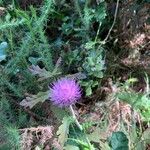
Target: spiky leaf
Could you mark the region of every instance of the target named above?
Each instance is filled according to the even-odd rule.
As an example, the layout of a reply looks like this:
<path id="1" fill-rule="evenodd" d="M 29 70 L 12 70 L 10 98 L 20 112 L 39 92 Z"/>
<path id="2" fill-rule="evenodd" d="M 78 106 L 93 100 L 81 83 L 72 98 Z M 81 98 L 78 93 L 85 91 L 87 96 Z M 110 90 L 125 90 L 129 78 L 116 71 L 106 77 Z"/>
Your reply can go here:
<path id="1" fill-rule="evenodd" d="M 71 122 L 71 119 L 68 117 L 64 117 L 62 123 L 57 132 L 58 138 L 58 140 L 63 147 L 68 138 L 69 130 L 69 126 Z"/>
<path id="2" fill-rule="evenodd" d="M 112 150 L 129 150 L 128 143 L 128 139 L 124 133 L 119 131 L 117 132 L 113 132 L 111 137 L 110 140 L 110 145 L 112 148 Z"/>
<path id="3" fill-rule="evenodd" d="M 106 13 L 106 3 L 105 2 L 101 2 L 98 6 L 96 12 L 95 17 L 98 22 L 102 22 L 105 18 L 107 14 Z"/>
<path id="4" fill-rule="evenodd" d="M 40 92 L 36 95 L 32 95 L 28 97 L 27 97 L 20 102 L 20 105 L 25 107 L 29 107 L 30 109 L 38 103 L 40 102 L 44 102 L 45 100 L 49 98 L 49 91 L 45 92 Z"/>

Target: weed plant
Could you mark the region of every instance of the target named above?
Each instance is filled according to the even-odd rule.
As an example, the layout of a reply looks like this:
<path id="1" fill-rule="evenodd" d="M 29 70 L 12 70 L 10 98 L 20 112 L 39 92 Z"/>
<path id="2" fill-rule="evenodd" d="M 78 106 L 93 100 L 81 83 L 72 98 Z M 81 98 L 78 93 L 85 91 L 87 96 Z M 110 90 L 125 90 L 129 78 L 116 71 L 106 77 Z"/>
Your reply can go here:
<path id="1" fill-rule="evenodd" d="M 100 87 L 107 68 L 105 58 L 107 46 L 106 42 L 112 29 L 108 30 L 109 22 L 109 17 L 107 11 L 107 4 L 105 0 L 100 1 L 80 0 L 67 1 L 47 0 L 43 0 L 42 4 L 36 6 L 30 5 L 26 8 L 22 8 L 19 1 L 12 0 L 8 1 L 0 0 L 0 89 L 0 149 L 4 150 L 11 149 L 46 149 L 46 145 L 50 149 L 82 150 L 107 149 L 127 149 L 136 147 L 137 142 L 139 147 L 145 148 L 149 139 L 149 131 L 143 132 L 137 128 L 131 128 L 135 135 L 133 140 L 123 121 L 120 121 L 120 130 L 110 135 L 108 139 L 101 137 L 102 131 L 106 131 L 109 118 L 106 112 L 104 120 L 96 122 L 85 122 L 80 125 L 71 105 L 71 118 L 67 107 L 63 109 L 56 106 L 51 105 L 49 99 L 51 94 L 50 89 L 52 83 L 62 77 L 69 79 L 76 80 L 80 85 L 82 89 L 82 95 L 86 98 L 91 97 L 94 90 Z M 149 106 L 149 93 L 135 93 L 130 86 L 129 80 L 124 84 L 116 83 L 117 91 L 113 91 L 109 96 L 112 98 L 109 100 L 115 104 L 121 100 L 127 103 L 142 116 L 144 121 L 148 126 L 150 113 Z M 47 109 L 52 111 L 53 120 L 45 116 Z M 54 123 L 60 126 L 52 134 Z M 104 30 L 109 31 L 107 36 L 102 36 Z M 90 128 L 92 131 L 93 126 L 95 130 L 89 133 Z M 147 76 L 147 88 L 149 85 Z M 39 143 L 36 139 L 42 139 Z M 136 121 L 133 123 L 136 127 Z M 47 105 L 45 110 L 44 104 Z M 116 17 L 114 20 L 113 27 L 115 22 Z M 116 13 L 118 9 L 116 6 Z M 62 102 L 60 99 L 58 102 Z M 52 143 L 50 145 L 48 141 Z M 102 108 L 106 105 L 105 103 Z"/>

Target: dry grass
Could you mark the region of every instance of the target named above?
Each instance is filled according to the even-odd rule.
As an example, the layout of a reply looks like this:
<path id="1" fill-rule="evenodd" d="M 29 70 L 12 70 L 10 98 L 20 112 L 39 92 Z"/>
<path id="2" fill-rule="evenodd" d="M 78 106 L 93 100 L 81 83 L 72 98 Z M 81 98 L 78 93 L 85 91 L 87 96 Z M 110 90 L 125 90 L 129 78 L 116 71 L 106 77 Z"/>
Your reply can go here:
<path id="1" fill-rule="evenodd" d="M 48 147 L 49 143 L 51 140 L 53 136 L 53 127 L 51 126 L 37 126 L 39 127 L 35 127 L 20 129 L 21 135 L 21 149 L 24 150 L 29 150 L 33 148 L 34 147 L 39 146 Z"/>

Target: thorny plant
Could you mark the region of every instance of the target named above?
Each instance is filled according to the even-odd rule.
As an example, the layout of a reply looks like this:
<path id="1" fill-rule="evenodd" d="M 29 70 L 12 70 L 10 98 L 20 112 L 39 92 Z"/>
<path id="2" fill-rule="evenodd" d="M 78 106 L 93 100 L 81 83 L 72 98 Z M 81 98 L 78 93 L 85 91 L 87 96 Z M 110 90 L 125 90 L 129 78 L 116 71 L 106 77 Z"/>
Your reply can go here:
<path id="1" fill-rule="evenodd" d="M 5 2 L 2 0 L 0 10 L 0 90 L 2 94 L 0 96 L 0 126 L 1 130 L 0 135 L 1 138 L 0 143 L 2 149 L 27 149 L 56 149 L 60 150 L 65 149 L 89 150 L 100 149 L 132 149 L 140 147 L 144 150 L 149 142 L 149 118 L 150 115 L 149 92 L 144 93 L 136 92 L 130 86 L 132 79 L 128 80 L 123 84 L 112 84 L 111 91 L 107 96 L 106 101 L 97 104 L 102 111 L 103 108 L 103 113 L 102 117 L 92 123 L 87 121 L 80 123 L 81 118 L 76 113 L 74 105 L 81 97 L 90 97 L 95 89 L 99 88 L 102 79 L 105 75 L 106 66 L 105 57 L 108 39 L 116 23 L 119 5 L 119 0 L 116 2 L 114 14 L 113 23 L 110 25 L 106 18 L 109 19 L 107 15 L 107 6 L 105 0 L 93 2 L 89 0 L 82 1 L 80 0 L 74 0 L 69 2 L 65 1 L 58 2 L 57 0 L 44 0 L 40 6 L 29 6 L 24 11 L 16 0 Z M 53 123 L 59 125 L 58 130 L 51 126 L 48 126 Z M 148 127 L 144 132 L 142 125 L 143 121 Z M 109 31 L 104 38 L 102 35 L 104 30 Z M 146 77 L 147 91 L 149 86 L 148 77 Z M 53 114 L 46 119 L 45 115 Z M 67 108 L 70 109 L 71 114 L 70 116 Z M 42 110 L 44 104 L 48 105 Z M 52 112 L 46 113 L 47 109 Z M 51 102 L 57 106 L 50 105 Z M 140 128 L 136 128 L 138 123 Z M 57 121 L 54 121 L 56 116 Z"/>

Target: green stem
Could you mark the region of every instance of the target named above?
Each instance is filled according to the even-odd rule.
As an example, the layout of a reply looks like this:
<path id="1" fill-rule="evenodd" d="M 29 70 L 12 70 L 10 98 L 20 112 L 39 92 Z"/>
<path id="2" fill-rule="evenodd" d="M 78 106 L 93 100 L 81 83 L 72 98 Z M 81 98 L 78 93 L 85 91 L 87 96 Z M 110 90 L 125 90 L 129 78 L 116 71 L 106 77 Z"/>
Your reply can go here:
<path id="1" fill-rule="evenodd" d="M 75 114 L 74 109 L 73 111 L 72 105 L 70 105 L 70 109 L 72 116 L 75 121 L 76 124 L 81 131 L 83 131 L 83 129 L 79 122 L 78 121 Z M 86 140 L 90 149 L 90 150 L 94 150 L 93 147 L 90 142 L 86 135 L 85 136 Z"/>
<path id="2" fill-rule="evenodd" d="M 82 126 L 80 124 L 77 119 L 74 111 L 72 107 L 72 105 L 70 105 L 70 111 L 72 115 L 73 119 L 74 119 L 76 124 L 81 131 L 83 130 Z"/>
<path id="3" fill-rule="evenodd" d="M 97 41 L 98 37 L 100 30 L 100 29 L 102 22 L 100 22 L 99 25 L 96 35 L 95 40 L 95 44 Z"/>

